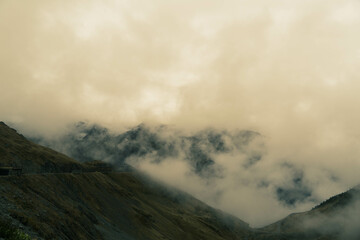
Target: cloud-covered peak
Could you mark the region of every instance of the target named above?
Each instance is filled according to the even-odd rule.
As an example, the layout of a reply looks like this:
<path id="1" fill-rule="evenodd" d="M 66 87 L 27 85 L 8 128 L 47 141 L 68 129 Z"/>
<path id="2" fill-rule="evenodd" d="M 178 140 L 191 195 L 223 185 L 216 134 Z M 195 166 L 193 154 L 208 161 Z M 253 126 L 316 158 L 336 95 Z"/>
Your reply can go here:
<path id="1" fill-rule="evenodd" d="M 113 164 L 122 170 L 130 165 L 160 180 L 189 192 L 204 201 L 212 205 L 234 213 L 238 216 L 257 225 L 265 224 L 278 219 L 291 211 L 303 209 L 315 204 L 320 200 L 316 189 L 311 184 L 312 179 L 307 174 L 307 169 L 298 164 L 292 163 L 287 160 L 278 160 L 278 163 L 269 165 L 270 161 L 267 146 L 267 139 L 259 133 L 247 130 L 238 130 L 230 131 L 222 129 L 208 128 L 198 131 L 190 132 L 164 125 L 157 126 L 142 124 L 121 132 L 116 132 L 96 124 L 90 124 L 83 121 L 73 125 L 62 135 L 52 138 L 36 138 L 38 142 L 44 144 L 64 153 L 80 161 L 102 160 Z M 276 209 L 276 214 L 266 217 L 259 210 L 268 211 Z M 332 182 L 331 178 L 326 180 Z"/>

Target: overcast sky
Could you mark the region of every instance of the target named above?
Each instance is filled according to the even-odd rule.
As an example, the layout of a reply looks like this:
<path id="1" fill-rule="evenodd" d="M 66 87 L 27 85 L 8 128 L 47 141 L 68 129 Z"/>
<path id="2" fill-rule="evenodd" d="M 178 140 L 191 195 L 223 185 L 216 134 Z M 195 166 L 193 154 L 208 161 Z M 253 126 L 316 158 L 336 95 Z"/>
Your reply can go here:
<path id="1" fill-rule="evenodd" d="M 99 123 L 117 130 L 144 122 L 155 124 L 169 124 L 185 129 L 198 129 L 206 127 L 233 129 L 251 129 L 259 132 L 266 137 L 269 155 L 267 164 L 286 158 L 308 167 L 308 174 L 318 176 L 317 167 L 335 172 L 340 181 L 339 185 L 320 190 L 326 196 L 359 182 L 358 173 L 360 165 L 360 94 L 360 0 L 269 0 L 189 1 L 185 0 L 119 1 L 104 0 L 94 1 L 83 0 L 69 1 L 22 1 L 0 0 L 0 120 L 15 126 L 26 133 L 56 134 L 70 123 L 83 120 Z"/>

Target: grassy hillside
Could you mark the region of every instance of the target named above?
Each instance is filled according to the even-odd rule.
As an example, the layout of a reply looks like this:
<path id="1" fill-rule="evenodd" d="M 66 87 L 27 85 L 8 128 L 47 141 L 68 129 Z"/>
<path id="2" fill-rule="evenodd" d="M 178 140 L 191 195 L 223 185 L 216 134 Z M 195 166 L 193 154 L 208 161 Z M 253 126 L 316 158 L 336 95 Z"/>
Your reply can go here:
<path id="1" fill-rule="evenodd" d="M 26 174 L 19 176 L 0 176 L 0 239 L 122 239 L 126 240 L 141 239 L 235 239 L 258 240 L 298 240 L 302 239 L 317 240 L 360 240 L 360 188 L 356 187 L 342 194 L 333 197 L 308 212 L 292 214 L 286 218 L 261 229 L 252 229 L 244 222 L 235 217 L 210 207 L 189 195 L 161 184 L 135 171 L 129 172 L 113 172 L 108 164 L 98 161 L 87 163 L 80 163 L 64 155 L 42 146 L 32 143 L 0 121 L 0 166 L 21 166 Z M 96 172 L 99 168 L 105 170 Z"/>
<path id="2" fill-rule="evenodd" d="M 63 239 L 244 239 L 243 236 L 249 236 L 249 229 L 245 223 L 229 215 L 214 209 L 186 194 L 172 190 L 155 183 L 149 183 L 148 179 L 136 173 L 112 173 L 108 174 L 96 173 L 85 173 L 81 174 L 54 174 L 13 176 L 0 178 L 0 193 L 3 201 L 0 201 L 0 208 L 4 211 L 8 212 L 10 217 L 24 225 L 29 227 L 41 237 L 45 239 L 52 239 L 56 238 Z"/>
<path id="3" fill-rule="evenodd" d="M 239 239 L 250 234 L 250 229 L 247 224 L 236 218 L 214 209 L 185 193 L 170 189 L 161 184 L 157 183 L 138 173 L 111 173 L 89 172 L 100 165 L 108 170 L 108 166 L 98 161 L 90 163 L 80 163 L 64 155 L 42 146 L 33 143 L 1 122 L 0 127 L 0 165 L 5 166 L 21 166 L 25 174 L 18 176 L 0 176 L 0 221 L 12 224 L 4 226 L 14 230 L 13 234 L 26 232 L 33 237 L 43 239 Z M 0 237 L 6 237 L 4 233 L 0 233 Z"/>
<path id="4" fill-rule="evenodd" d="M 28 173 L 55 172 L 70 172 L 77 169 L 85 169 L 87 167 L 70 158 L 49 148 L 38 145 L 29 141 L 23 136 L 19 134 L 13 129 L 9 127 L 2 122 L 0 122 L 0 166 L 18 166 L 23 168 L 23 172 Z"/>
<path id="5" fill-rule="evenodd" d="M 310 239 L 333 240 L 339 239 L 342 240 L 356 240 L 360 239 L 360 188 L 358 186 L 348 191 L 332 197 L 309 211 L 300 213 L 294 213 L 283 219 L 260 230 L 269 233 L 276 233 L 280 232 L 284 235 L 290 236 L 290 239 L 303 238 Z"/>

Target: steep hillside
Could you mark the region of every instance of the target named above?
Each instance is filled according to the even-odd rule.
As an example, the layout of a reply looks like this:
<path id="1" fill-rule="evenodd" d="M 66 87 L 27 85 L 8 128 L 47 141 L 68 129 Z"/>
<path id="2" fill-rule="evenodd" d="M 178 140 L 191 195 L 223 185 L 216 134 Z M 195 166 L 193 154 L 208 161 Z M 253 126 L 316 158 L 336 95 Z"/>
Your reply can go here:
<path id="1" fill-rule="evenodd" d="M 86 169 L 87 167 L 68 157 L 49 148 L 44 147 L 29 141 L 23 136 L 17 133 L 16 130 L 12 129 L 2 122 L 0 122 L 0 166 L 15 166 L 22 167 L 24 173 L 59 172 L 70 172 L 74 170 Z"/>
<path id="2" fill-rule="evenodd" d="M 32 143 L 4 124 L 0 122 L 0 164 L 7 166 L 22 166 L 25 174 L 18 176 L 0 176 L 0 239 L 5 237 L 4 233 L 9 229 L 13 231 L 9 236 L 24 236 L 20 239 L 28 239 L 26 234 L 38 239 L 153 239 L 235 239 L 258 240 L 356 240 L 360 239 L 360 187 L 356 187 L 346 192 L 333 197 L 307 212 L 292 214 L 280 221 L 260 229 L 252 229 L 244 222 L 235 217 L 210 207 L 186 193 L 173 189 L 155 181 L 136 171 L 113 172 L 109 164 L 99 161 L 81 163 L 48 148 Z"/>
<path id="3" fill-rule="evenodd" d="M 106 170 L 102 172 L 93 172 L 98 169 L 108 169 L 109 165 L 96 161 L 85 163 L 81 163 L 50 149 L 33 143 L 4 124 L 0 122 L 0 163 L 4 166 L 22 166 L 24 174 L 20 176 L 0 176 L 0 222 L 10 223 L 33 237 L 44 239 L 240 239 L 251 234 L 251 230 L 246 223 L 232 216 L 210 207 L 189 195 L 157 183 L 141 174 L 133 172 L 112 173 Z"/>
<path id="4" fill-rule="evenodd" d="M 306 237 L 306 239 L 327 239 L 356 240 L 360 239 L 360 187 L 358 186 L 344 193 L 334 196 L 309 211 L 301 213 L 295 213 L 290 215 L 284 219 L 277 222 L 266 227 L 260 230 L 267 232 L 274 233 L 282 233 L 294 238 L 299 236 Z"/>
<path id="5" fill-rule="evenodd" d="M 162 125 L 150 126 L 143 124 L 130 128 L 123 132 L 116 132 L 97 124 L 80 122 L 71 126 L 60 135 L 50 138 L 38 136 L 32 139 L 38 143 L 54 149 L 82 162 L 100 159 L 111 163 L 121 170 L 129 164 L 137 168 L 152 166 L 156 169 L 161 165 L 173 166 L 171 161 L 176 160 L 186 166 L 186 171 L 200 180 L 199 184 L 205 181 L 220 182 L 225 178 L 230 178 L 229 181 L 240 181 L 228 173 L 235 167 L 239 173 L 255 169 L 265 161 L 266 155 L 265 137 L 256 132 L 248 130 L 205 129 L 189 132 L 185 130 Z M 288 181 L 274 182 L 270 173 L 266 175 L 260 174 L 261 178 L 257 177 L 241 180 L 245 182 L 251 182 L 255 185 L 264 186 L 276 196 L 278 201 L 289 207 L 293 207 L 297 204 L 315 200 L 312 194 L 312 187 L 308 185 L 301 167 L 285 161 L 276 166 L 277 170 L 288 177 Z M 219 189 L 214 190 L 212 198 L 217 198 L 220 191 L 226 196 L 226 189 Z M 182 190 L 192 191 L 183 186 Z M 268 170 L 257 169 L 262 173 Z M 207 201 L 204 197 L 202 200 Z"/>
<path id="6" fill-rule="evenodd" d="M 81 174 L 54 174 L 13 176 L 0 178 L 0 205 L 2 218 L 10 218 L 28 227 L 44 239 L 186 239 L 242 239 L 250 234 L 250 230 L 246 224 L 238 219 L 208 206 L 188 195 L 175 190 L 171 190 L 159 184 L 153 183 L 141 175 L 133 173 L 112 173 L 107 175 L 100 173 L 85 173 Z"/>

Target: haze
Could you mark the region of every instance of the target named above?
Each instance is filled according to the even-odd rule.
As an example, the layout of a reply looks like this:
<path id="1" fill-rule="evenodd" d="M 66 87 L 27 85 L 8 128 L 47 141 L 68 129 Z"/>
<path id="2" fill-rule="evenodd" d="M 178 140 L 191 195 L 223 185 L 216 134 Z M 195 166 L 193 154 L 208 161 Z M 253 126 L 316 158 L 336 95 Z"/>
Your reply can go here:
<path id="1" fill-rule="evenodd" d="M 220 129 L 247 129 L 259 132 L 266 138 L 267 154 L 260 169 L 275 179 L 283 179 L 282 175 L 272 169 L 275 164 L 285 160 L 301 167 L 319 199 L 324 199 L 345 190 L 359 183 L 358 171 L 360 166 L 360 114 L 358 110 L 360 83 L 360 1 L 319 0 L 311 1 L 298 0 L 286 1 L 276 0 L 246 1 L 167 1 L 163 0 L 143 1 L 19 1 L 1 0 L 0 5 L 0 119 L 28 134 L 55 136 L 63 132 L 69 124 L 84 120 L 100 124 L 120 132 L 127 128 L 142 123 L 173 125 L 187 131 L 195 131 L 209 127 Z M 163 165 L 155 170 L 150 165 L 141 167 L 161 172 L 173 171 L 181 175 L 174 166 Z M 247 194 L 253 205 L 265 203 L 249 190 Z M 226 206 L 238 206 L 241 202 L 229 202 Z M 310 204 L 300 206 L 297 210 L 309 209 Z M 255 217 L 253 221 L 259 224 L 264 223 Z M 163 180 L 173 177 L 164 173 Z M 265 206 L 261 209 L 272 210 L 272 206 Z"/>

